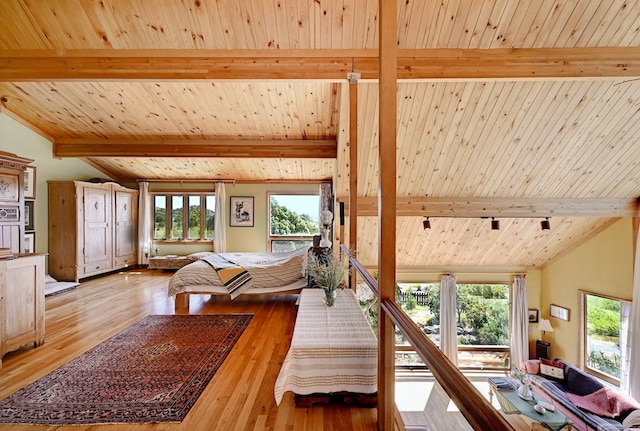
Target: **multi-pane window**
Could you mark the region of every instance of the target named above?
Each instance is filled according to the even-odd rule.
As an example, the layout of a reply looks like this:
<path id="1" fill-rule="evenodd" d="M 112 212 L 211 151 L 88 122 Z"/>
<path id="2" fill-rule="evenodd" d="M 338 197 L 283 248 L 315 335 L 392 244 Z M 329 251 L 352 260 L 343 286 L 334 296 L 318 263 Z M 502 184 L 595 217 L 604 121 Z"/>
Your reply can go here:
<path id="1" fill-rule="evenodd" d="M 510 368 L 509 345 L 509 308 L 510 286 L 505 284 L 456 284 L 456 332 L 458 343 L 458 364 L 459 368 L 478 369 L 506 369 Z M 440 305 L 441 299 L 439 283 L 415 283 L 409 284 L 399 283 L 396 295 L 396 300 L 407 314 L 435 344 L 439 346 L 442 333 L 440 322 Z M 399 332 L 397 338 L 403 346 L 399 346 L 396 364 L 400 366 L 417 366 L 422 361 L 407 347 L 403 337 Z"/>
<path id="2" fill-rule="evenodd" d="M 215 198 L 214 194 L 190 193 L 159 193 L 153 195 L 154 212 L 153 240 L 186 241 L 212 240 L 214 231 L 215 205 Z"/>
<path id="3" fill-rule="evenodd" d="M 290 194 L 269 194 L 269 241 L 272 252 L 291 251 L 301 247 L 308 247 L 312 245 L 313 236 L 319 233 L 318 219 L 319 209 L 319 195 Z"/>
<path id="4" fill-rule="evenodd" d="M 584 347 L 583 353 L 587 371 L 597 376 L 613 383 L 619 384 L 621 375 L 621 345 L 623 341 L 623 329 L 627 315 L 621 311 L 628 302 L 614 298 L 588 293 L 582 293 L 584 315 L 583 319 L 584 325 L 583 331 L 584 337 L 583 343 Z"/>

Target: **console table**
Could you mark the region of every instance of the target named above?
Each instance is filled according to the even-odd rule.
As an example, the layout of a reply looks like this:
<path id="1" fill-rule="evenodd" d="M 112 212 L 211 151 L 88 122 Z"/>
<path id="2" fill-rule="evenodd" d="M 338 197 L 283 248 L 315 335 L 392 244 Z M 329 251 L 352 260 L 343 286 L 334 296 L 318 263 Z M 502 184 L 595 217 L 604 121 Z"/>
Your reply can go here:
<path id="1" fill-rule="evenodd" d="M 285 359 L 276 382 L 274 392 L 276 403 L 279 405 L 285 392 L 291 391 L 298 395 L 323 394 L 328 402 L 331 394 L 340 394 L 343 400 L 356 398 L 354 394 L 363 396 L 367 405 L 375 403 L 377 390 L 377 362 L 378 340 L 365 317 L 355 297 L 353 289 L 338 290 L 336 300 L 332 307 L 325 306 L 323 301 L 324 291 L 318 288 L 307 288 L 300 291 L 299 306 L 290 348 Z"/>
<path id="2" fill-rule="evenodd" d="M 557 411 L 547 411 L 543 414 L 538 413 L 533 407 L 537 402 L 544 399 L 534 393 L 532 401 L 527 401 L 519 397 L 516 389 L 505 390 L 499 389 L 490 384 L 490 400 L 495 393 L 499 404 L 504 414 L 520 414 L 541 424 L 546 429 L 555 431 L 566 430 L 572 430 L 572 424 L 565 415 Z"/>

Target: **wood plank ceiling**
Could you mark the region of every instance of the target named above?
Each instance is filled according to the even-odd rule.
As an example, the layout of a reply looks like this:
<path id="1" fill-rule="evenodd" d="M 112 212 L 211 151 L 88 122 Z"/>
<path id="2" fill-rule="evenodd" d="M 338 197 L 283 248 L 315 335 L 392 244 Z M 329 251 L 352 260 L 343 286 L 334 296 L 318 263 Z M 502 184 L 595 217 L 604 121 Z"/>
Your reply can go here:
<path id="1" fill-rule="evenodd" d="M 81 157 L 121 181 L 140 179 L 232 179 L 242 181 L 315 181 L 334 178 L 339 199 L 349 196 L 347 71 L 363 73 L 358 86 L 358 195 L 367 206 L 378 192 L 377 0 L 296 0 L 176 1 L 139 0 L 63 1 L 3 0 L 0 4 L 0 95 L 7 97 L 0 108 L 51 137 L 56 155 Z M 625 205 L 640 195 L 640 3 L 623 0 L 492 0 L 404 0 L 399 2 L 399 47 L 397 195 L 406 202 L 421 201 L 397 219 L 397 267 L 460 268 L 539 268 L 625 214 L 614 205 L 587 217 L 583 210 L 556 216 L 564 200 L 590 199 L 596 207 L 606 198 Z M 377 219 L 364 210 L 358 224 L 358 256 L 367 266 L 377 263 Z M 500 231 L 489 230 L 488 221 L 475 216 L 501 216 L 512 202 L 525 202 L 533 209 L 517 217 L 502 217 Z M 422 231 L 422 215 L 438 215 L 428 198 L 455 201 L 455 212 L 431 219 L 433 230 Z M 448 217 L 464 215 L 464 200 L 480 199 L 496 211 L 473 212 L 474 217 Z M 551 231 L 541 231 L 539 222 L 543 216 L 551 216 Z"/>

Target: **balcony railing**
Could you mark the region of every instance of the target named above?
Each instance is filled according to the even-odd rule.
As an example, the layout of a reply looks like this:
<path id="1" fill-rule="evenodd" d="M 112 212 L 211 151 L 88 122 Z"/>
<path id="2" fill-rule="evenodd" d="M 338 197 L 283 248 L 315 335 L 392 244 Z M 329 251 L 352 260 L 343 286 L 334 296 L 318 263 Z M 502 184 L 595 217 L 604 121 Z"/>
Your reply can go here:
<path id="1" fill-rule="evenodd" d="M 380 307 L 403 334 L 415 351 L 429 368 L 434 377 L 457 406 L 462 414 L 474 430 L 513 431 L 515 430 L 505 419 L 461 372 L 424 333 L 398 305 L 395 301 L 384 298 L 380 302 Z M 376 297 L 379 298 L 378 283 L 350 253 L 345 246 L 341 244 L 341 248 L 350 258 L 351 265 L 355 268 Z M 379 372 L 379 379 L 384 378 L 384 374 Z M 394 367 L 394 364 L 385 364 L 386 367 Z"/>

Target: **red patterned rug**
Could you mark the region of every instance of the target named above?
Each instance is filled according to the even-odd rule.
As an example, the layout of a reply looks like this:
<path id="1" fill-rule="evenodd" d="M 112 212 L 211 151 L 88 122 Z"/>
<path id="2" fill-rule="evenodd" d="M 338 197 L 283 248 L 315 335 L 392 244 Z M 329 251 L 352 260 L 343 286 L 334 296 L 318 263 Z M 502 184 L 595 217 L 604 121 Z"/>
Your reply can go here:
<path id="1" fill-rule="evenodd" d="M 240 314 L 223 315 L 183 315 L 149 316 L 47 375 L 0 402 L 0 423 L 17 423 L 55 425 L 88 424 L 181 422 L 225 359 L 251 320 L 252 315 Z"/>

